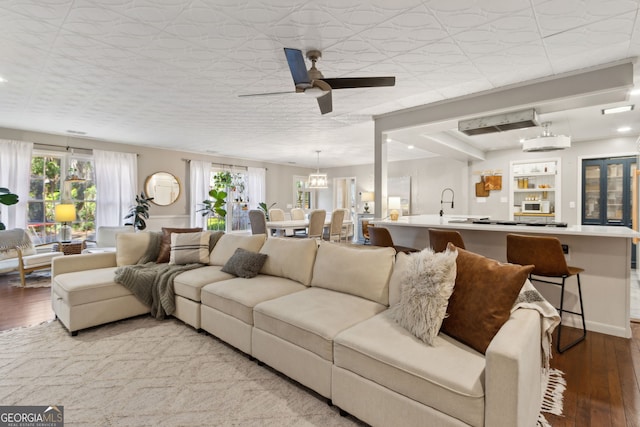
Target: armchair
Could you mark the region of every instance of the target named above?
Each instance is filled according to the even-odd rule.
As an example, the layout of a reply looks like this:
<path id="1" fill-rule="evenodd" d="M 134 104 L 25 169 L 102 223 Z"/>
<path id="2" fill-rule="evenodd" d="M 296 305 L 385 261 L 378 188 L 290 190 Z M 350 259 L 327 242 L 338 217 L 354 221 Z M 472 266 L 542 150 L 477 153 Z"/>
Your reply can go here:
<path id="1" fill-rule="evenodd" d="M 26 284 L 26 275 L 36 270 L 51 269 L 52 259 L 64 254 L 56 251 L 38 252 L 33 244 L 29 235 L 25 229 L 17 229 L 0 231 L 0 272 L 6 272 L 18 270 L 20 274 L 21 284 L 24 288 Z"/>

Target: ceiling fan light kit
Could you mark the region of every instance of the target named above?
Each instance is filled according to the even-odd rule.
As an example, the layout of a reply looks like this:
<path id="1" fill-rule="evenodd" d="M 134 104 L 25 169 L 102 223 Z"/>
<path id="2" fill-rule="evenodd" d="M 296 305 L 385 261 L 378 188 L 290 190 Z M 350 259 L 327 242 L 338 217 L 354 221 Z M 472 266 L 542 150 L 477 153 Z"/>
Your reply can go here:
<path id="1" fill-rule="evenodd" d="M 541 135 L 533 138 L 523 140 L 522 149 L 525 152 L 533 152 L 552 151 L 565 149 L 571 147 L 571 139 L 569 136 L 561 135 L 554 135 L 549 128 L 552 122 L 546 122 L 542 124 L 543 128 L 543 132 Z"/>

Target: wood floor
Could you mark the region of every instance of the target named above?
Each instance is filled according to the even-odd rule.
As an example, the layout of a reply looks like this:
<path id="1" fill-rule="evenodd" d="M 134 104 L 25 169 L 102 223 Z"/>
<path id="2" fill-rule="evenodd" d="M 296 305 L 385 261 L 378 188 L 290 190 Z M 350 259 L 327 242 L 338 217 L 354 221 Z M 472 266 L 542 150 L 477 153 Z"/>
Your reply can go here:
<path id="1" fill-rule="evenodd" d="M 560 417 L 547 414 L 547 419 L 553 426 L 592 427 L 617 426 L 640 427 L 640 323 L 632 323 L 632 339 L 625 339 L 589 332 L 586 340 L 562 354 L 555 354 L 550 365 L 563 371 L 567 382 L 567 389 L 564 396 L 564 415 Z M 4 330 L 37 324 L 54 318 L 50 303 L 50 288 L 30 288 L 24 289 L 13 287 L 8 283 L 9 279 L 15 279 L 15 275 L 0 275 L 0 330 Z"/>

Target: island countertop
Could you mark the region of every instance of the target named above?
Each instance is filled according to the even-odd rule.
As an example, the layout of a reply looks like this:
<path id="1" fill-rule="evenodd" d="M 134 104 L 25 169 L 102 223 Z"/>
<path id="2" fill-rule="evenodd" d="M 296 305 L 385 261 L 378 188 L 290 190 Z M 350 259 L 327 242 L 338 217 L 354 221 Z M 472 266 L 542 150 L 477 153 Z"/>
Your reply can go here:
<path id="1" fill-rule="evenodd" d="M 415 215 L 402 217 L 396 221 L 392 221 L 388 219 L 380 220 L 371 220 L 370 222 L 374 224 L 383 226 L 387 225 L 401 227 L 429 227 L 446 229 L 496 231 L 504 232 L 527 233 L 557 235 L 575 235 L 599 237 L 632 238 L 636 237 L 640 239 L 640 232 L 635 231 L 627 227 L 617 226 L 573 225 L 567 227 L 549 226 L 543 226 L 500 224 L 487 224 L 467 222 L 469 220 L 478 220 L 487 217 L 471 216 L 445 216 L 441 217 L 437 215 Z"/>
<path id="2" fill-rule="evenodd" d="M 553 236 L 558 238 L 566 248 L 566 258 L 569 265 L 584 268 L 584 272 L 580 273 L 586 321 L 588 330 L 626 338 L 631 337 L 630 320 L 631 251 L 633 238 L 640 237 L 640 233 L 624 226 L 600 226 L 574 225 L 566 227 L 534 226 L 519 224 L 486 224 L 469 222 L 483 217 L 454 215 L 441 217 L 437 215 L 402 216 L 398 221 L 384 220 L 373 220 L 374 225 L 388 228 L 395 244 L 420 249 L 430 246 L 428 228 L 435 228 L 457 230 L 462 236 L 466 249 L 496 260 L 506 262 L 506 235 L 510 233 Z M 533 282 L 538 289 L 555 307 L 559 306 L 559 286 Z M 579 309 L 577 290 L 574 279 L 566 288 L 565 308 L 575 312 Z M 567 326 L 580 327 L 580 317 L 566 312 L 562 320 Z"/>

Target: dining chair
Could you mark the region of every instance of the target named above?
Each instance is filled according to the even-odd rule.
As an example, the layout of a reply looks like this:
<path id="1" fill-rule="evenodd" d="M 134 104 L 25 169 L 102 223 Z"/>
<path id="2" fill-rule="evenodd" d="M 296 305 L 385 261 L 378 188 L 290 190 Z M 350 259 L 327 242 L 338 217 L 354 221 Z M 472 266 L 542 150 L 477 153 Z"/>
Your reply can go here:
<path id="1" fill-rule="evenodd" d="M 449 242 L 458 248 L 465 249 L 464 242 L 461 235 L 458 231 L 454 230 L 448 230 L 429 228 L 428 231 L 429 235 L 429 239 L 430 245 L 434 252 L 444 252 L 446 249 Z"/>
<path id="2" fill-rule="evenodd" d="M 580 274 L 584 269 L 567 265 L 560 240 L 555 237 L 522 235 L 508 233 L 507 238 L 507 261 L 515 264 L 536 266 L 529 276 L 529 280 L 561 286 L 560 305 L 558 309 L 560 317 L 560 324 L 558 325 L 557 348 L 559 354 L 574 346 L 586 338 L 586 328 L 581 288 Z M 580 316 L 582 321 L 582 332 L 581 336 L 561 348 L 562 318 L 563 313 L 568 313 Z M 567 277 L 576 276 L 579 301 L 580 313 L 564 309 L 565 284 Z M 552 277 L 559 281 L 546 280 Z"/>
<path id="3" fill-rule="evenodd" d="M 375 227 L 368 227 L 370 243 L 374 246 L 392 247 L 398 252 L 402 252 L 409 253 L 414 252 L 418 252 L 421 250 L 414 248 L 412 248 L 394 244 L 392 237 L 388 229 L 384 227 L 375 226 Z"/>
<path id="4" fill-rule="evenodd" d="M 258 209 L 254 209 L 249 211 L 248 216 L 249 214 L 249 220 L 251 228 L 252 234 L 264 234 L 268 235 L 266 227 L 266 217 L 264 211 Z"/>
<path id="5" fill-rule="evenodd" d="M 294 220 L 304 220 L 305 218 L 305 213 L 304 209 L 300 208 L 292 208 L 290 212 L 291 219 Z M 305 234 L 306 232 L 306 228 L 295 228 L 297 229 L 293 229 L 294 236 L 296 234 Z"/>
<path id="6" fill-rule="evenodd" d="M 305 218 L 305 214 L 304 209 L 300 208 L 292 208 L 290 212 L 291 218 L 293 220 L 304 220 Z"/>
<path id="7" fill-rule="evenodd" d="M 284 211 L 281 209 L 277 208 L 273 208 L 269 210 L 269 220 L 272 221 L 284 221 L 285 219 Z"/>
<path id="8" fill-rule="evenodd" d="M 342 231 L 345 213 L 344 209 L 335 209 L 332 213 L 331 218 L 331 222 L 328 230 L 323 236 L 324 240 L 333 241 L 340 241 L 342 236 Z"/>
<path id="9" fill-rule="evenodd" d="M 310 212 L 309 217 L 309 221 L 308 232 L 306 237 L 311 238 L 322 239 L 324 227 L 324 225 L 326 218 L 326 211 L 322 209 L 317 209 Z"/>

